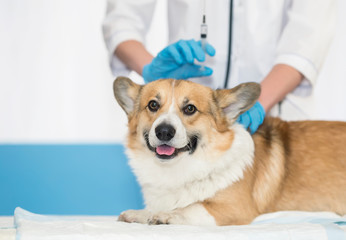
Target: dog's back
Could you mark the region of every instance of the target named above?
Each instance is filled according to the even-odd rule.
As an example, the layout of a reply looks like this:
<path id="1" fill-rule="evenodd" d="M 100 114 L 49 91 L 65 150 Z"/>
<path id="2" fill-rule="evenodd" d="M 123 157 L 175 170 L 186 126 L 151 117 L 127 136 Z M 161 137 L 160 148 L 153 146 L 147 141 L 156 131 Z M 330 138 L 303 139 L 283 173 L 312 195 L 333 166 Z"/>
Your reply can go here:
<path id="1" fill-rule="evenodd" d="M 219 225 L 242 224 L 249 224 L 257 215 L 277 211 L 292 210 L 315 211 L 332 211 L 342 215 L 346 213 L 346 123 L 340 122 L 307 121 L 297 122 L 286 122 L 276 118 L 266 118 L 263 124 L 253 136 L 255 147 L 255 156 L 253 166 L 244 172 L 244 178 L 226 189 L 218 192 L 212 199 L 206 200 L 203 204 L 209 213 L 213 215 Z"/>
<path id="2" fill-rule="evenodd" d="M 258 175 L 269 174 L 276 178 L 277 190 L 280 194 L 273 198 L 268 210 L 272 211 L 279 210 L 291 210 L 332 211 L 342 214 L 346 214 L 346 123 L 342 122 L 312 121 L 286 122 L 276 119 L 268 118 L 258 132 L 254 137 L 256 159 L 254 169 L 258 171 Z M 269 164 L 262 174 L 260 172 L 261 166 Z M 262 156 L 270 154 L 265 158 Z"/>

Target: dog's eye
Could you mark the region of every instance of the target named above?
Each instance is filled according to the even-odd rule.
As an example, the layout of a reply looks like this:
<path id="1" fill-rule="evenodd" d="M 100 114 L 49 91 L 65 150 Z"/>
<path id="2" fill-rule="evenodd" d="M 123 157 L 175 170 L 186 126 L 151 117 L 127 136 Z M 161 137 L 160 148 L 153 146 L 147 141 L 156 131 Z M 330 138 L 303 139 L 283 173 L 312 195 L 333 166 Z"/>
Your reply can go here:
<path id="1" fill-rule="evenodd" d="M 194 114 L 197 110 L 197 109 L 194 105 L 190 104 L 186 106 L 183 108 L 183 110 L 184 114 L 189 115 L 190 115 Z"/>
<path id="2" fill-rule="evenodd" d="M 157 101 L 153 100 L 151 100 L 150 102 L 149 100 L 148 106 L 149 110 L 153 112 L 159 111 L 158 110 L 160 107 L 159 103 Z"/>

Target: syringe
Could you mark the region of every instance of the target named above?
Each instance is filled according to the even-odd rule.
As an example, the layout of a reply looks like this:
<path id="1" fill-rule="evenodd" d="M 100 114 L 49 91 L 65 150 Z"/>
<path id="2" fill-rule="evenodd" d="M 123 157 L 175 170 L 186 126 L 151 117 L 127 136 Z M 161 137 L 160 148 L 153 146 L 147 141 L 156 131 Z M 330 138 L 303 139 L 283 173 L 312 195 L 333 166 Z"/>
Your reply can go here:
<path id="1" fill-rule="evenodd" d="M 203 50 L 205 50 L 205 48 L 207 41 L 207 32 L 208 28 L 207 27 L 205 13 L 203 16 L 203 20 L 201 26 L 201 42 Z"/>
<path id="2" fill-rule="evenodd" d="M 203 49 L 205 53 L 206 51 L 207 37 L 208 27 L 207 29 L 206 19 L 205 12 L 203 15 L 203 18 L 201 26 L 201 43 L 202 49 Z M 203 71 L 205 70 L 204 66 L 202 66 L 201 70 Z"/>

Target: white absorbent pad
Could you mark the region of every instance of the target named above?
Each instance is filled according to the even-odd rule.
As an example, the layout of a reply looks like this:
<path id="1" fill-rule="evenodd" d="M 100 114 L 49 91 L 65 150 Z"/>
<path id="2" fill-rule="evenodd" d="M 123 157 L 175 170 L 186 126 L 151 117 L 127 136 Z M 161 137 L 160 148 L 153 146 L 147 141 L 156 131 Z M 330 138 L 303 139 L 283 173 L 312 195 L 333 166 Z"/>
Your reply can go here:
<path id="1" fill-rule="evenodd" d="M 139 240 L 154 239 L 160 240 L 179 239 L 196 239 L 201 240 L 205 239 L 260 240 L 269 240 L 273 239 L 288 240 L 346 240 L 346 216 L 342 217 L 333 213 L 325 212 L 312 213 L 310 212 L 280 212 L 263 215 L 259 217 L 250 225 L 238 226 L 217 226 L 207 227 L 175 225 L 164 225 L 150 226 L 144 224 L 117 222 L 115 217 L 77 217 L 55 216 L 47 216 L 35 214 L 17 207 L 14 215 L 17 232 L 16 239 L 21 240 L 109 240 L 124 239 L 128 240 L 133 239 Z"/>

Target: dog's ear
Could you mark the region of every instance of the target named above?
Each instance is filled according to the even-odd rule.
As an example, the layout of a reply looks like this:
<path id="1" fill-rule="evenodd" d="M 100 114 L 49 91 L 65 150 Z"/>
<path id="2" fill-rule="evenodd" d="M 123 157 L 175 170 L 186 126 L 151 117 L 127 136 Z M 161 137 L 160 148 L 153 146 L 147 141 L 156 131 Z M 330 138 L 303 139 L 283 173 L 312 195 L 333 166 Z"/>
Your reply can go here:
<path id="1" fill-rule="evenodd" d="M 234 88 L 230 89 L 220 89 L 214 91 L 215 98 L 219 106 L 231 121 L 237 119 L 238 116 L 252 107 L 255 103 L 259 97 L 261 90 L 259 83 L 249 82 L 251 83 L 244 83 L 239 85 Z"/>
<path id="2" fill-rule="evenodd" d="M 135 105 L 137 97 L 138 98 L 140 90 L 142 86 L 135 83 L 133 81 L 126 77 L 117 77 L 114 82 L 113 85 L 114 94 L 117 101 L 126 113 L 128 115 L 133 112 Z"/>

